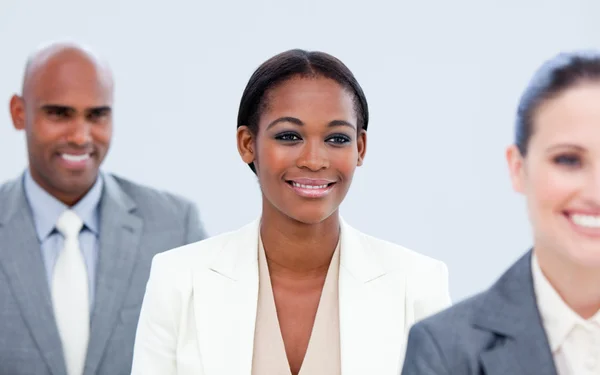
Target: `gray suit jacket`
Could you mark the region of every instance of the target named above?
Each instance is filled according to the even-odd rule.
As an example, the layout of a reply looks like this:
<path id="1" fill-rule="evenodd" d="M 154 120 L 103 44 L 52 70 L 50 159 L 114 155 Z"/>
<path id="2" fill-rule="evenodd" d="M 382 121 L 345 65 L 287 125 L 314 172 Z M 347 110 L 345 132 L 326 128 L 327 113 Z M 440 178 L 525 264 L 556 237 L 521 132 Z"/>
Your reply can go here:
<path id="1" fill-rule="evenodd" d="M 100 204 L 100 244 L 97 270 L 95 308 L 92 312 L 90 338 L 84 375 L 124 375 L 130 373 L 136 328 L 152 258 L 157 253 L 206 238 L 196 208 L 189 202 L 181 198 L 138 185 L 117 177 L 105 174 L 104 189 Z M 24 192 L 23 178 L 0 185 L 0 375 L 65 375 L 66 371 L 59 335 L 54 319 L 50 293 L 31 211 Z"/>
<path id="2" fill-rule="evenodd" d="M 537 306 L 531 271 L 531 250 L 520 259 L 487 291 L 455 305 L 414 325 L 409 334 L 407 349 L 402 375 L 534 375 L 557 375 L 553 359 Z"/>

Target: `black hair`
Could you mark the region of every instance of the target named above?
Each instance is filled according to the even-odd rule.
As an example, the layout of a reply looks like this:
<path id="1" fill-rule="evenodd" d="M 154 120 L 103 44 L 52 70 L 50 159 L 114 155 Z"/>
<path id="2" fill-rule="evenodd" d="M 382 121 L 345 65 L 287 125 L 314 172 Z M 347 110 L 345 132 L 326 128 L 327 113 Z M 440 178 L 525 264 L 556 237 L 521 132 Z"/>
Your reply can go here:
<path id="1" fill-rule="evenodd" d="M 579 84 L 589 81 L 600 80 L 600 53 L 592 51 L 575 51 L 573 52 L 561 53 L 555 56 L 540 66 L 533 76 L 521 97 L 518 105 L 515 128 L 515 143 L 522 157 L 527 155 L 529 141 L 535 130 L 532 121 L 536 111 L 542 103 Z"/>
<path id="2" fill-rule="evenodd" d="M 279 84 L 298 76 L 311 78 L 322 77 L 334 80 L 354 95 L 354 105 L 358 122 L 357 126 L 358 130 L 367 130 L 369 117 L 367 101 L 364 92 L 349 68 L 337 58 L 326 53 L 317 51 L 307 51 L 299 49 L 292 49 L 273 56 L 258 67 L 249 80 L 241 98 L 238 114 L 237 127 L 247 126 L 253 134 L 257 134 L 260 117 L 267 106 L 267 95 L 269 91 Z M 249 167 L 256 173 L 254 165 L 250 162 Z"/>

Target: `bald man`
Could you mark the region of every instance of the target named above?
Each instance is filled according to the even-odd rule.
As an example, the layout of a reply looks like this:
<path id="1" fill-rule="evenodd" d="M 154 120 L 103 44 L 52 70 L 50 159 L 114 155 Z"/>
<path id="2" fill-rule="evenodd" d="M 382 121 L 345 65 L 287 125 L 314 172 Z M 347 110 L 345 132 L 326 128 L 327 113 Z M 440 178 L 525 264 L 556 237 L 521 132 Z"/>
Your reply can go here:
<path id="1" fill-rule="evenodd" d="M 152 258 L 157 253 L 205 238 L 197 210 L 193 204 L 183 198 L 136 184 L 125 179 L 100 171 L 100 167 L 109 149 L 112 136 L 113 77 L 107 65 L 90 51 L 80 46 L 64 43 L 50 45 L 35 52 L 27 62 L 21 96 L 14 95 L 10 102 L 10 111 L 15 129 L 25 131 L 29 165 L 21 176 L 0 186 L 0 375 L 124 375 L 130 373 L 136 327 Z"/>

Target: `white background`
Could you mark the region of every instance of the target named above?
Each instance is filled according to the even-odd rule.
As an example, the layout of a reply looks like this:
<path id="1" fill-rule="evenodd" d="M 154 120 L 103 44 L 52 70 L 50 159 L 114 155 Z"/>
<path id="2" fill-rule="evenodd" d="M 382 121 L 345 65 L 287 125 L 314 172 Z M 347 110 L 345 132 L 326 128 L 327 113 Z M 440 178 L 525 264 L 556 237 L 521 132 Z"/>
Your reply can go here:
<path id="1" fill-rule="evenodd" d="M 41 43 L 65 38 L 88 44 L 109 60 L 116 75 L 115 135 L 104 169 L 140 182 L 187 196 L 197 203 L 210 236 L 237 228 L 256 217 L 260 211 L 260 194 L 252 172 L 239 158 L 234 141 L 239 98 L 250 75 L 259 64 L 276 53 L 293 48 L 321 50 L 339 57 L 350 67 L 365 90 L 371 108 L 367 157 L 342 208 L 342 215 L 356 228 L 445 261 L 449 265 L 452 297 L 455 301 L 488 287 L 531 243 L 523 199 L 511 190 L 504 160 L 504 148 L 512 141 L 514 113 L 518 98 L 534 69 L 547 58 L 562 50 L 600 46 L 600 2 L 592 0 L 430 1 L 322 0 L 300 1 L 180 1 L 104 0 L 100 2 L 73 0 L 0 0 L 0 103 L 5 103 L 0 112 L 0 182 L 18 176 L 27 165 L 24 136 L 13 129 L 8 112 L 8 101 L 13 92 L 19 92 L 26 56 Z"/>

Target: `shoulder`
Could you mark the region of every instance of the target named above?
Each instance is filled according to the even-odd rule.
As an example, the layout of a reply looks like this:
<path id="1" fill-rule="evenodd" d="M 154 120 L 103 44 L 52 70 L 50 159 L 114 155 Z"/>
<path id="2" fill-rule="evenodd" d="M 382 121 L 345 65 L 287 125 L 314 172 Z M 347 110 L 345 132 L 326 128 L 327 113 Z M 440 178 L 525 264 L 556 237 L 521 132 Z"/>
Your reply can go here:
<path id="1" fill-rule="evenodd" d="M 458 363 L 468 362 L 472 359 L 477 358 L 481 351 L 490 346 L 495 339 L 494 334 L 489 331 L 478 328 L 475 322 L 478 315 L 490 292 L 485 291 L 462 301 L 448 308 L 430 316 L 416 323 L 412 328 L 409 335 L 409 341 L 414 340 L 421 341 L 425 337 L 442 351 L 447 360 L 454 361 Z"/>
<path id="2" fill-rule="evenodd" d="M 8 180 L 0 184 L 0 198 L 2 197 L 11 195 L 14 191 L 22 186 L 22 175 L 20 178 L 16 178 Z"/>
<path id="3" fill-rule="evenodd" d="M 360 239 L 362 246 L 370 256 L 375 258 L 380 268 L 384 269 L 386 283 L 398 291 L 402 291 L 407 313 L 406 318 L 407 322 L 417 321 L 441 310 L 451 305 L 451 299 L 449 290 L 448 269 L 444 262 L 391 242 L 376 238 L 357 231 L 357 235 Z"/>
<path id="4" fill-rule="evenodd" d="M 161 190 L 140 184 L 116 175 L 108 174 L 104 174 L 105 184 L 109 185 L 115 183 L 136 205 L 137 209 L 143 212 L 148 212 L 179 216 L 191 209 L 194 205 L 190 200 L 179 195 L 167 191 Z"/>
<path id="5" fill-rule="evenodd" d="M 0 224 L 5 221 L 10 219 L 14 214 L 21 210 L 26 203 L 25 194 L 22 175 L 21 177 L 9 180 L 1 184 L 0 185 Z"/>
<path id="6" fill-rule="evenodd" d="M 429 331 L 439 337 L 456 337 L 464 335 L 467 331 L 472 330 L 474 318 L 476 314 L 482 305 L 487 295 L 488 290 L 468 298 L 446 309 L 427 318 L 416 324 L 421 326 Z"/>
<path id="7" fill-rule="evenodd" d="M 408 277 L 425 278 L 436 276 L 447 277 L 447 265 L 442 261 L 389 241 L 377 238 L 354 229 L 356 233 L 361 239 L 364 245 L 369 248 L 372 254 L 377 257 L 380 264 L 389 272 L 400 272 L 404 274 Z"/>
<path id="8" fill-rule="evenodd" d="M 495 344 L 497 337 L 493 332 L 479 328 L 476 324 L 480 308 L 487 298 L 488 291 L 474 296 L 426 318 L 418 322 L 411 327 L 408 336 L 403 374 L 434 372 L 435 367 L 435 373 L 472 374 L 480 372 L 479 362 L 481 353 L 488 350 Z"/>
<path id="9" fill-rule="evenodd" d="M 163 252 L 157 254 L 153 257 L 152 268 L 161 270 L 160 273 L 169 273 L 180 276 L 185 275 L 189 275 L 209 269 L 212 263 L 215 259 L 230 242 L 238 239 L 243 232 L 249 229 L 252 223 L 237 230 L 227 232 L 204 239 L 200 241 L 188 244 Z"/>

